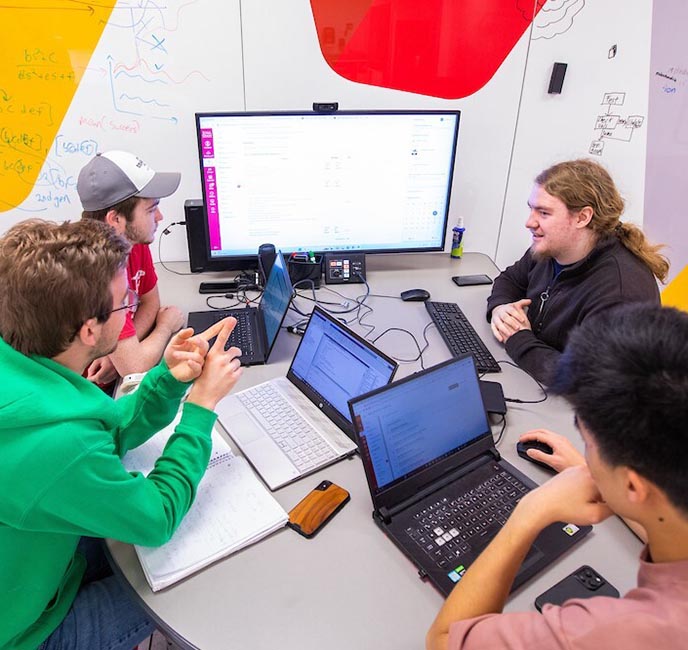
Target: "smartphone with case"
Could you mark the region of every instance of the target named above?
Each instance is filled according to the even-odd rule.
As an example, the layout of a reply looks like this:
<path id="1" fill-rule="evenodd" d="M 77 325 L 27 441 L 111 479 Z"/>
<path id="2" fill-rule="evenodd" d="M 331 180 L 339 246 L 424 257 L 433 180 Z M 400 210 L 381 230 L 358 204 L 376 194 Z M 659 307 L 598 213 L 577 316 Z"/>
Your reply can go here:
<path id="1" fill-rule="evenodd" d="M 298 503 L 289 513 L 288 526 L 305 537 L 310 538 L 318 533 L 350 499 L 350 494 L 344 489 L 328 480 L 324 480 Z"/>
<path id="2" fill-rule="evenodd" d="M 459 286 L 470 286 L 477 285 L 492 284 L 493 280 L 488 276 L 484 274 L 478 274 L 474 275 L 464 275 L 456 276 L 452 277 L 452 281 Z"/>
<path id="3" fill-rule="evenodd" d="M 536 609 L 541 612 L 544 605 L 549 603 L 559 605 L 572 598 L 589 598 L 597 596 L 620 597 L 619 591 L 614 587 L 602 576 L 588 565 L 583 565 L 549 589 L 535 598 Z"/>

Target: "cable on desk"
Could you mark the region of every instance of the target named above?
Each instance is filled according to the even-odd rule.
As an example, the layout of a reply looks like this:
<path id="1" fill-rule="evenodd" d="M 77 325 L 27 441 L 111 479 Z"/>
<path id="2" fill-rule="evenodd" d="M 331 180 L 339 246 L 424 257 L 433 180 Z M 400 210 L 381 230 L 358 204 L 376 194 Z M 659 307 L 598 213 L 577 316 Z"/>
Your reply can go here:
<path id="1" fill-rule="evenodd" d="M 502 415 L 501 419 L 501 423 L 502 425 L 500 430 L 496 438 L 494 438 L 494 444 L 495 446 L 499 445 L 502 440 L 505 431 L 506 423 L 506 415 Z"/>
<path id="2" fill-rule="evenodd" d="M 420 360 L 421 370 L 425 369 L 423 361 L 423 354 L 429 345 L 429 342 L 426 335 L 427 330 L 430 324 L 427 324 L 423 331 L 423 337 L 425 341 L 425 346 L 421 349 L 420 345 L 413 333 L 403 328 L 397 327 L 390 327 L 385 330 L 370 342 L 374 344 L 382 337 L 389 332 L 396 331 L 402 332 L 408 334 L 413 340 L 418 350 L 418 355 L 411 359 L 405 359 L 394 356 L 390 354 L 392 358 L 401 363 L 414 363 Z"/>
<path id="3" fill-rule="evenodd" d="M 309 284 L 314 297 L 311 297 L 297 292 L 296 296 L 303 299 L 311 301 L 332 315 L 348 314 L 360 310 L 368 294 L 362 297 L 350 298 L 328 287 L 320 287 L 320 289 L 324 289 L 342 298 L 344 302 L 335 303 L 321 300 L 316 296 L 314 280 L 309 279 L 304 279 L 292 285 L 296 289 L 297 285 L 305 283 Z M 304 316 L 308 315 L 302 312 L 295 306 L 293 306 L 294 311 Z M 337 310 L 327 306 L 341 306 L 346 308 L 343 310 Z M 354 307 L 349 307 L 352 300 L 356 303 Z M 349 324 L 345 320 L 345 324 Z"/>
<path id="4" fill-rule="evenodd" d="M 177 222 L 173 222 L 162 231 L 160 236 L 158 239 L 158 259 L 162 267 L 167 271 L 174 274 L 183 276 L 190 275 L 195 275 L 190 272 L 179 272 L 172 269 L 168 267 L 165 263 L 162 258 L 161 251 L 161 244 L 163 236 L 170 234 L 172 226 L 182 225 L 186 225 L 186 221 L 179 221 Z"/>
<path id="5" fill-rule="evenodd" d="M 258 304 L 263 294 L 263 290 L 259 288 L 254 288 L 256 285 L 240 285 L 236 291 L 222 294 L 211 294 L 206 297 L 206 305 L 213 310 L 226 310 L 231 309 L 240 305 L 248 306 L 252 304 Z M 229 305 L 217 306 L 209 301 L 219 298 L 230 299 L 235 299 L 235 302 Z M 246 294 L 247 291 L 258 291 L 259 293 L 255 298 L 249 298 Z"/>
<path id="6" fill-rule="evenodd" d="M 516 398 L 510 398 L 506 397 L 504 398 L 505 402 L 524 404 L 535 404 L 545 402 L 548 398 L 548 394 L 546 389 L 541 382 L 514 363 L 507 360 L 498 360 L 497 363 L 500 364 L 504 363 L 512 366 L 522 371 L 535 382 L 543 394 L 542 398 L 535 400 L 523 400 Z"/>
<path id="7" fill-rule="evenodd" d="M 223 296 L 219 295 L 210 295 L 206 297 L 206 304 L 210 309 L 215 310 L 228 310 L 236 307 L 242 304 L 243 302 L 239 297 L 232 293 L 228 293 Z M 236 300 L 232 304 L 219 306 L 217 305 L 211 304 L 210 300 L 221 298 L 230 299 L 235 298 Z"/>

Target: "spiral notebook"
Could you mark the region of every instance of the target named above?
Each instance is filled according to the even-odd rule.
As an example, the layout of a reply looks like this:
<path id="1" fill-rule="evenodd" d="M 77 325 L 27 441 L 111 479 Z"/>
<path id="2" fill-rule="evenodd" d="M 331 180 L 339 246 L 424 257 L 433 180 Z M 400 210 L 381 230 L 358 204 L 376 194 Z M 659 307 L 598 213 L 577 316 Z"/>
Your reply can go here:
<path id="1" fill-rule="evenodd" d="M 214 428 L 212 434 L 212 451 L 207 471 L 199 484 L 195 501 L 170 541 L 159 547 L 134 546 L 147 580 L 152 590 L 157 591 L 169 586 L 220 559 L 261 539 L 284 526 L 288 519 L 287 514 L 259 480 L 245 459 L 234 455 L 228 444 Z M 127 453 L 122 461 L 128 470 L 148 474 L 161 454 L 179 419 L 180 414 L 172 423 L 141 446 Z"/>

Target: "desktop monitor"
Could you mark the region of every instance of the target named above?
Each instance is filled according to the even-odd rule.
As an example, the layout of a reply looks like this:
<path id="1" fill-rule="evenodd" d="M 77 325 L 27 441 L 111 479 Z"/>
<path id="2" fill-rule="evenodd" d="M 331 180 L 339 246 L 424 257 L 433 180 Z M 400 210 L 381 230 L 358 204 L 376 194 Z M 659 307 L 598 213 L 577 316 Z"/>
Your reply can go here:
<path id="1" fill-rule="evenodd" d="M 196 113 L 196 122 L 205 214 L 205 236 L 208 270 L 235 270 L 254 267 L 259 245 L 269 242 L 286 252 L 311 251 L 318 253 L 341 251 L 376 253 L 439 251 L 444 248 L 460 114 L 456 111 L 419 110 L 415 111 L 384 111 Z"/>

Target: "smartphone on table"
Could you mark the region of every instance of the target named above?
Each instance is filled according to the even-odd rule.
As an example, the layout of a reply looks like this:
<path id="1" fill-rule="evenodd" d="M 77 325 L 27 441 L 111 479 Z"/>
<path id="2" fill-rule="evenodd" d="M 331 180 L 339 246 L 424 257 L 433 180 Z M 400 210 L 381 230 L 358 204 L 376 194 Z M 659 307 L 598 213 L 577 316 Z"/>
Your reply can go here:
<path id="1" fill-rule="evenodd" d="M 289 520 L 287 525 L 298 533 L 308 538 L 315 536 L 324 526 L 328 522 L 339 512 L 350 499 L 350 494 L 344 489 L 328 480 L 324 480 L 302 499 L 289 513 Z"/>
<path id="2" fill-rule="evenodd" d="M 485 274 L 476 274 L 474 275 L 465 275 L 453 276 L 452 279 L 457 286 L 472 286 L 477 285 L 492 284 L 493 280 L 489 276 Z"/>
<path id="3" fill-rule="evenodd" d="M 535 605 L 538 611 L 542 612 L 542 607 L 547 603 L 559 605 L 572 598 L 589 598 L 597 596 L 606 596 L 618 598 L 620 596 L 619 591 L 594 569 L 587 565 L 583 565 L 549 589 L 538 596 L 535 600 Z"/>

